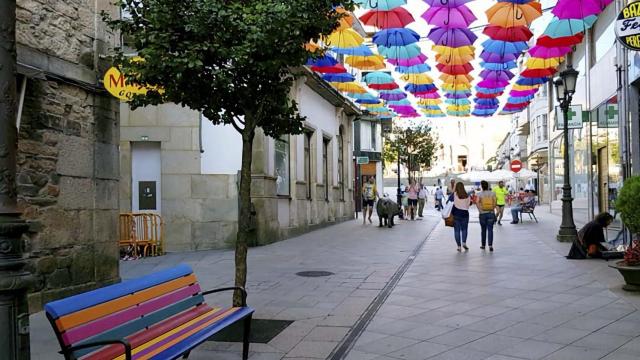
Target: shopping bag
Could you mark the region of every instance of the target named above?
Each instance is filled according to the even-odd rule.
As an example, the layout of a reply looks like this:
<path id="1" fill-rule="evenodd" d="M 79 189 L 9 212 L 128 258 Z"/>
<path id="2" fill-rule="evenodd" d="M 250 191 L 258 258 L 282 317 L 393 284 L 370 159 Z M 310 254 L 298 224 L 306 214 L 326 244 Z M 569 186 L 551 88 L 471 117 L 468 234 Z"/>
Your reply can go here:
<path id="1" fill-rule="evenodd" d="M 444 207 L 441 213 L 442 218 L 445 219 L 449 218 L 451 215 L 451 214 L 453 207 L 453 202 L 448 202 Z"/>

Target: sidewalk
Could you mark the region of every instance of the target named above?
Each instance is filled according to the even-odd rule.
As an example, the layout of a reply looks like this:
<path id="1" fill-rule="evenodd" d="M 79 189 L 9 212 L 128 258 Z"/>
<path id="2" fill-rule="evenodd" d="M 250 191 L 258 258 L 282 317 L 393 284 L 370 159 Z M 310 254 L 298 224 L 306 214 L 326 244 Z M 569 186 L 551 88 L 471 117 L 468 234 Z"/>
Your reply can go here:
<path id="1" fill-rule="evenodd" d="M 363 226 L 360 220 L 340 224 L 272 245 L 249 250 L 249 304 L 257 310 L 255 318 L 295 321 L 268 344 L 251 344 L 251 359 L 422 359 L 485 359 L 496 360 L 533 359 L 586 360 L 593 359 L 640 359 L 640 297 L 621 291 L 622 278 L 602 260 L 569 261 L 564 258 L 570 245 L 556 242 L 555 237 L 560 221 L 558 216 L 539 211 L 539 224 L 528 222 L 496 228 L 495 254 L 479 250 L 479 224 L 472 214 L 468 253 L 457 254 L 451 228 L 444 227 L 438 213 L 430 211 L 423 221 L 400 221 L 395 229 L 377 228 L 376 224 Z M 233 251 L 210 251 L 195 253 L 178 254 L 121 263 L 122 278 L 131 278 L 182 262 L 190 263 L 206 289 L 232 284 L 233 275 Z M 57 343 L 42 313 L 32 316 L 32 359 L 56 359 Z M 206 342 L 189 359 L 240 359 L 240 344 Z M 296 272 L 310 270 L 332 271 L 334 276 L 316 278 L 299 277 Z M 230 303 L 229 295 L 211 299 L 216 304 Z"/>

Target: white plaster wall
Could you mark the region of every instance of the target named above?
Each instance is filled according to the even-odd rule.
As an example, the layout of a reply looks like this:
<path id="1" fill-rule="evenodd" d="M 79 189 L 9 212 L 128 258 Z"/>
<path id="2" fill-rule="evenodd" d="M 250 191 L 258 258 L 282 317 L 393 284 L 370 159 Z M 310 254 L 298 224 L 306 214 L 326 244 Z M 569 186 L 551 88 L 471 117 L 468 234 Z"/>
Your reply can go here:
<path id="1" fill-rule="evenodd" d="M 593 66 L 590 72 L 591 76 L 591 106 L 594 109 L 600 104 L 616 94 L 617 80 L 614 63 L 615 53 L 615 47 L 612 47 L 602 60 Z M 583 84 L 581 88 L 586 88 Z"/>
<path id="2" fill-rule="evenodd" d="M 242 138 L 232 125 L 214 125 L 207 119 L 203 117 L 202 126 L 202 143 L 204 151 L 201 157 L 201 168 L 202 174 L 230 174 L 235 175 L 241 169 L 242 151 Z"/>

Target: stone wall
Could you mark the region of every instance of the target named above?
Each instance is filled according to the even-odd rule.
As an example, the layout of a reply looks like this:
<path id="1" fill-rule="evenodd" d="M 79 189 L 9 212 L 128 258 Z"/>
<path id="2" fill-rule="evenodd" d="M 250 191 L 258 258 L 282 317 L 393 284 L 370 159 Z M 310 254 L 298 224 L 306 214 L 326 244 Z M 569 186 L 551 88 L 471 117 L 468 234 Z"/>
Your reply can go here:
<path id="1" fill-rule="evenodd" d="M 29 297 L 30 311 L 38 311 L 49 301 L 112 282 L 118 281 L 118 200 L 117 195 L 119 176 L 118 156 L 119 126 L 117 102 L 103 91 L 98 81 L 106 66 L 98 57 L 116 42 L 96 17 L 101 9 L 117 12 L 108 2 L 80 1 L 48 1 L 18 0 L 17 20 L 18 62 L 31 69 L 27 83 L 19 136 L 18 171 L 19 205 L 24 217 L 30 224 L 30 231 L 24 238 L 31 271 L 37 279 Z"/>

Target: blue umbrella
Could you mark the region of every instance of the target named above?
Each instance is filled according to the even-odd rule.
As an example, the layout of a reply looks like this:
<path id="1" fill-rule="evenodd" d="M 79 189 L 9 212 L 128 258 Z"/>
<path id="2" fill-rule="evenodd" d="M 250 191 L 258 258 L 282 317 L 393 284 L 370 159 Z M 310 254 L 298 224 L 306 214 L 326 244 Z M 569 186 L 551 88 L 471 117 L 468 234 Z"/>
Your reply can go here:
<path id="1" fill-rule="evenodd" d="M 373 84 L 385 84 L 391 83 L 395 82 L 391 74 L 386 72 L 376 71 L 374 72 L 370 72 L 365 75 L 363 79 L 368 85 Z"/>
<path id="2" fill-rule="evenodd" d="M 444 96 L 449 99 L 461 99 L 470 97 L 472 95 L 471 92 L 446 92 Z"/>
<path id="3" fill-rule="evenodd" d="M 519 42 L 508 42 L 497 40 L 490 39 L 483 42 L 484 51 L 491 53 L 502 54 L 518 54 L 528 49 L 527 43 L 523 41 Z"/>
<path id="4" fill-rule="evenodd" d="M 419 84 L 421 85 L 415 84 L 407 84 L 404 89 L 409 92 L 414 93 L 421 92 L 425 92 L 432 91 L 437 89 L 437 86 L 433 84 Z"/>
<path id="5" fill-rule="evenodd" d="M 414 58 L 421 55 L 421 51 L 420 47 L 416 44 L 412 44 L 405 46 L 394 46 L 392 47 L 378 46 L 378 50 L 380 54 L 386 58 L 391 59 L 409 59 Z"/>
<path id="6" fill-rule="evenodd" d="M 411 105 L 411 102 L 407 99 L 401 99 L 403 100 L 389 101 L 386 104 L 390 106 L 392 105 L 395 106 L 407 105 Z"/>
<path id="7" fill-rule="evenodd" d="M 510 97 L 508 98 L 508 102 L 513 103 L 522 103 L 526 102 L 535 98 L 535 95 L 528 95 L 530 96 L 520 97 Z"/>
<path id="8" fill-rule="evenodd" d="M 325 55 L 323 56 L 315 59 L 311 58 L 308 59 L 306 65 L 308 66 L 329 67 L 336 65 L 338 62 L 335 58 L 330 55 Z"/>
<path id="9" fill-rule="evenodd" d="M 481 67 L 485 68 L 485 69 L 498 71 L 503 70 L 507 70 L 514 69 L 518 67 L 517 63 L 514 61 L 509 61 L 504 63 L 492 62 L 482 62 L 480 63 Z"/>
<path id="10" fill-rule="evenodd" d="M 330 50 L 338 54 L 354 56 L 370 56 L 374 54 L 372 50 L 367 46 L 365 45 L 360 45 L 360 46 L 349 48 L 344 48 L 334 47 L 330 48 Z"/>
<path id="11" fill-rule="evenodd" d="M 441 110 L 439 106 L 437 105 L 421 105 L 423 106 L 418 106 L 419 108 L 427 110 Z"/>
<path id="12" fill-rule="evenodd" d="M 378 98 L 373 95 L 369 93 L 346 93 L 347 96 L 352 98 L 355 99 L 359 99 L 368 100 L 370 99 L 379 100 Z"/>
<path id="13" fill-rule="evenodd" d="M 489 99 L 481 98 L 477 98 L 473 100 L 479 105 L 488 105 L 495 106 L 499 105 L 499 100 L 494 98 Z"/>
<path id="14" fill-rule="evenodd" d="M 484 109 L 474 109 L 474 110 L 472 113 L 473 116 L 482 117 L 487 117 L 492 116 L 495 114 L 496 110 Z"/>
<path id="15" fill-rule="evenodd" d="M 357 98 L 356 103 L 361 104 L 371 104 L 369 105 L 380 104 L 381 102 L 381 100 L 376 98 L 374 99 L 358 99 Z"/>
<path id="16" fill-rule="evenodd" d="M 476 86 L 476 91 L 481 93 L 488 94 L 498 94 L 504 91 L 505 89 L 505 87 L 492 88 L 487 88 Z"/>
<path id="17" fill-rule="evenodd" d="M 462 99 L 449 99 L 445 100 L 445 103 L 451 105 L 470 105 L 471 103 L 471 101 L 466 98 Z"/>
<path id="18" fill-rule="evenodd" d="M 406 5 L 407 1 L 405 0 L 355 0 L 356 4 L 365 9 L 371 9 L 385 11 L 391 10 L 401 6 Z"/>
<path id="19" fill-rule="evenodd" d="M 521 85 L 527 86 L 538 85 L 546 83 L 549 79 L 548 77 L 536 78 L 530 78 L 520 77 L 516 82 L 516 84 Z"/>
<path id="20" fill-rule="evenodd" d="M 348 73 L 338 73 L 330 74 L 332 73 L 328 74 L 323 74 L 322 79 L 328 82 L 350 82 L 355 81 L 355 77 L 352 75 Z"/>
<path id="21" fill-rule="evenodd" d="M 395 46 L 403 46 L 415 43 L 419 41 L 420 35 L 414 31 L 410 29 L 406 28 L 393 28 L 379 31 L 373 37 L 373 41 L 376 45 L 388 47 Z"/>
<path id="22" fill-rule="evenodd" d="M 573 36 L 579 33 L 586 32 L 590 28 L 591 28 L 597 19 L 597 16 L 593 15 L 582 19 L 559 19 L 555 16 L 544 31 L 544 34 L 552 38 L 566 37 Z"/>
<path id="23" fill-rule="evenodd" d="M 431 71 L 431 67 L 429 65 L 425 64 L 418 64 L 420 65 L 408 66 L 398 66 L 394 69 L 399 73 L 404 74 L 418 74 L 427 72 Z"/>

